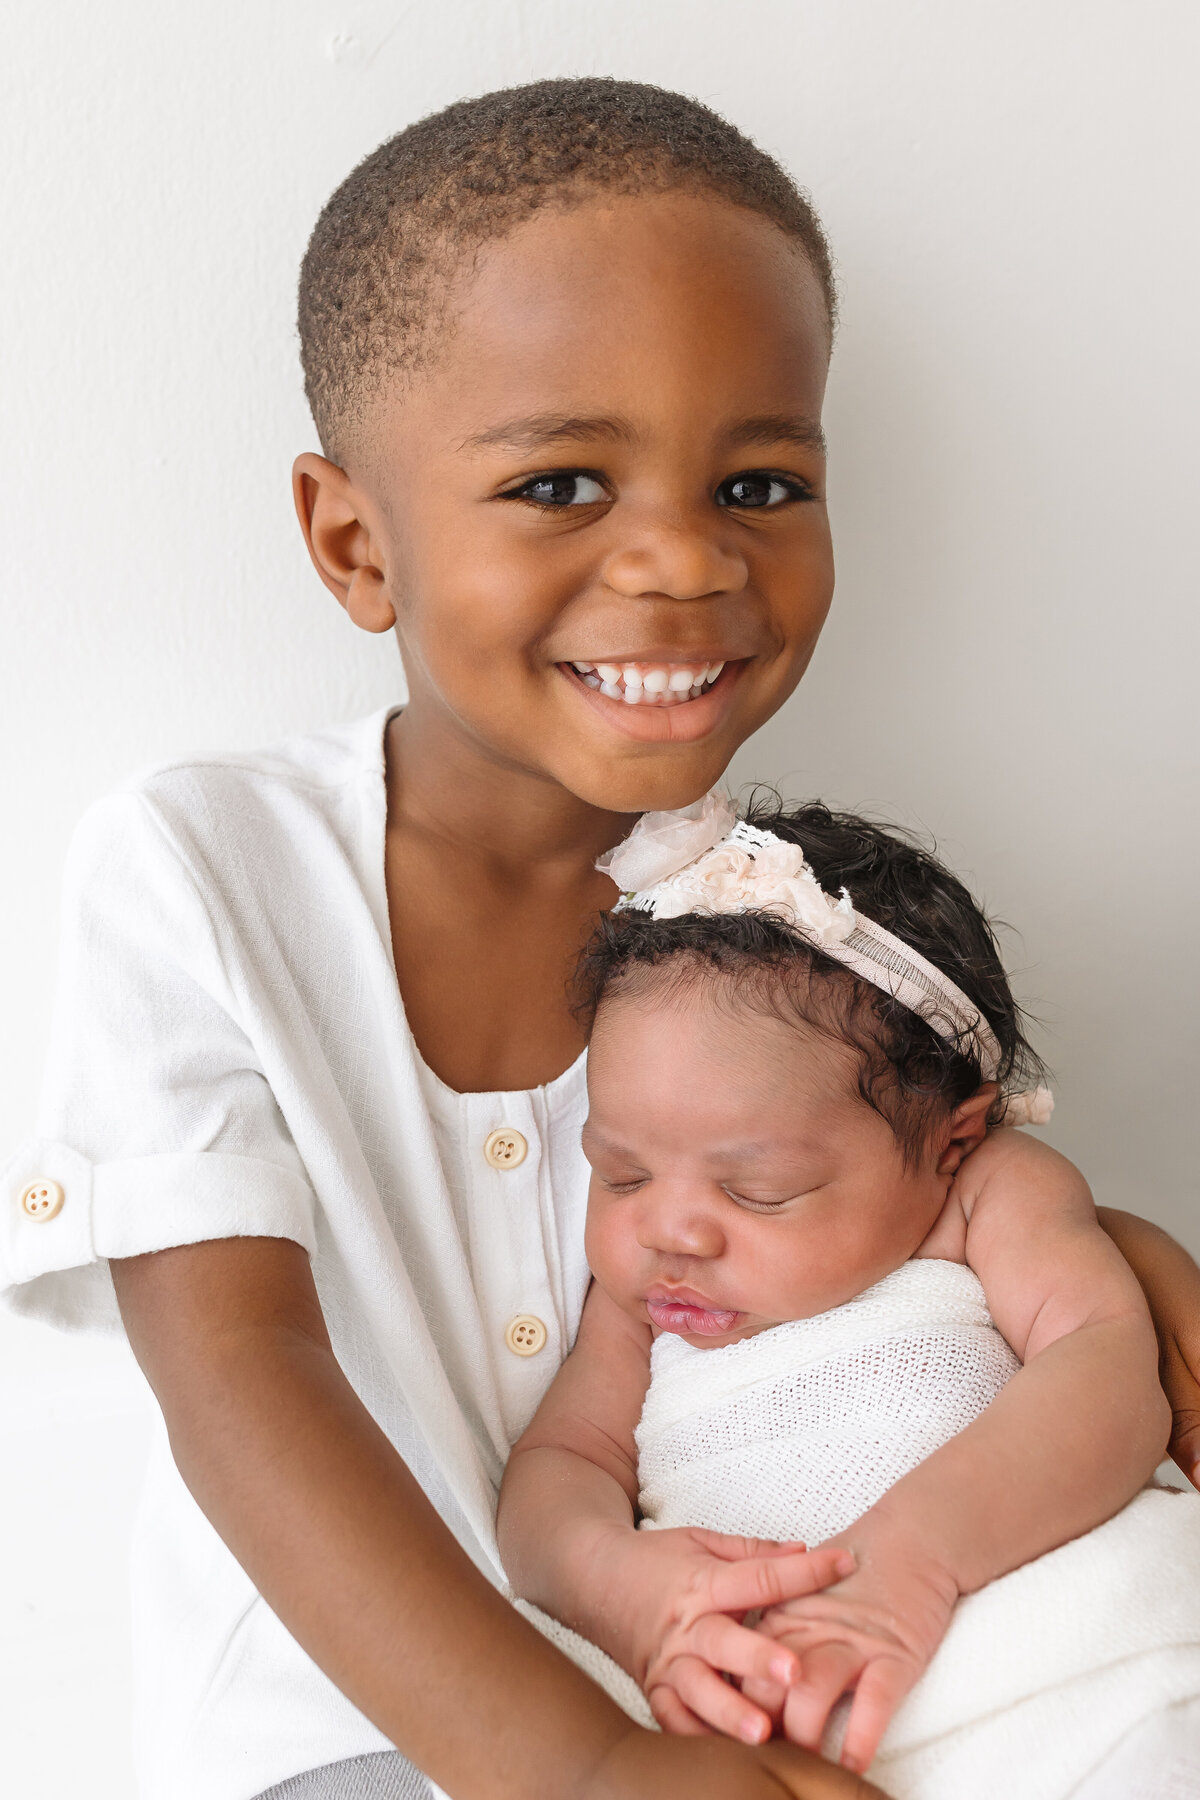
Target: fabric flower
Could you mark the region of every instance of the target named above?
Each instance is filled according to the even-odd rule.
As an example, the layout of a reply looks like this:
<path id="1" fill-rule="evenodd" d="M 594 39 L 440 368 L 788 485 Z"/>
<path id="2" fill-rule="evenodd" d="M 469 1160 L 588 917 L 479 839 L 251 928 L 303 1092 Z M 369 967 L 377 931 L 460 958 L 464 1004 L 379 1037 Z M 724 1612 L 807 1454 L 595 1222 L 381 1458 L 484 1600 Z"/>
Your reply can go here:
<path id="1" fill-rule="evenodd" d="M 1017 1127 L 1029 1125 L 1043 1125 L 1049 1122 L 1054 1109 L 1054 1096 L 1048 1088 L 1040 1086 L 1036 1089 L 1007 1096 L 1001 1123 L 1006 1126 Z"/>
<path id="2" fill-rule="evenodd" d="M 842 942 L 854 928 L 854 915 L 847 896 L 837 902 L 822 890 L 797 845 L 775 840 L 752 849 L 733 843 L 716 846 L 653 890 L 651 908 L 654 918 L 673 918 L 687 913 L 718 914 L 752 911 L 771 912 L 817 945 Z"/>
<path id="3" fill-rule="evenodd" d="M 709 850 L 689 866 L 660 885 L 654 895 L 653 915 L 657 918 L 670 918 L 693 912 L 712 914 L 746 910 L 753 902 L 751 897 L 755 863 L 750 854 L 735 847 L 716 847 Z"/>
<path id="4" fill-rule="evenodd" d="M 681 871 L 728 835 L 737 818 L 733 801 L 715 789 L 691 806 L 671 811 L 645 813 L 624 840 L 600 858 L 595 867 L 609 875 L 623 893 L 643 891 L 656 886 Z"/>

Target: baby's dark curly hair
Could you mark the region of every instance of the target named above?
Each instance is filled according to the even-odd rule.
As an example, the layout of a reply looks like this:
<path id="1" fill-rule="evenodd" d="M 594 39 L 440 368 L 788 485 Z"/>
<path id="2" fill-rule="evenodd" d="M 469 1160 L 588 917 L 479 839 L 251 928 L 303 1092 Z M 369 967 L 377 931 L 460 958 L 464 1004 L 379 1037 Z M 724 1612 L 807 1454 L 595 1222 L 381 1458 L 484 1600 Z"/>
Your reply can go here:
<path id="1" fill-rule="evenodd" d="M 820 284 L 833 327 L 835 289 L 828 246 L 815 210 L 775 160 L 698 100 L 642 83 L 589 77 L 545 80 L 458 102 L 415 123 L 380 145 L 337 187 L 316 223 L 303 261 L 299 287 L 299 330 L 306 391 L 321 442 L 329 456 L 342 461 L 361 422 L 366 401 L 387 376 L 422 366 L 444 321 L 452 278 L 480 245 L 501 237 L 546 204 L 568 205 L 596 193 L 632 194 L 673 189 L 713 194 L 762 215 L 800 243 Z"/>
<path id="2" fill-rule="evenodd" d="M 849 1045 L 857 1054 L 859 1095 L 890 1124 L 908 1163 L 918 1161 L 939 1121 L 982 1086 L 982 1070 L 973 1046 L 944 1039 L 910 1009 L 814 947 L 770 913 L 693 914 L 661 919 L 633 910 L 607 915 L 584 952 L 576 975 L 580 1012 L 592 1022 L 608 996 L 641 994 L 664 983 L 677 993 L 711 981 L 721 986 L 725 1000 L 814 1028 Z M 916 950 L 968 995 L 986 1018 L 1000 1046 L 999 1095 L 992 1111 L 994 1122 L 1003 1115 L 1004 1093 L 1037 1085 L 1046 1070 L 1026 1037 L 1023 1013 L 1014 1000 L 992 925 L 970 891 L 912 834 L 813 802 L 790 810 L 775 795 L 750 806 L 748 822 L 800 847 L 823 889 L 834 895 L 845 886 L 857 909 Z"/>

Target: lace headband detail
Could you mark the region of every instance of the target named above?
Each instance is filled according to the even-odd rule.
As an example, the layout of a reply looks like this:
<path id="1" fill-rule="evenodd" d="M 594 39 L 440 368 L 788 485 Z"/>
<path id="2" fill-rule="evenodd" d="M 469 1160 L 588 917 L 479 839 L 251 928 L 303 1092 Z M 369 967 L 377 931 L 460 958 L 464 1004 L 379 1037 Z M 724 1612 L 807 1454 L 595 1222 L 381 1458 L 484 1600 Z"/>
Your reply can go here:
<path id="1" fill-rule="evenodd" d="M 776 915 L 796 934 L 921 1017 L 942 1038 L 978 1061 L 984 1082 L 997 1079 L 1002 1059 L 999 1042 L 980 1010 L 958 986 L 910 946 L 856 910 L 846 889 L 836 898 L 823 891 L 800 846 L 737 818 L 732 802 L 716 790 L 689 808 L 644 815 L 627 838 L 596 863 L 623 891 L 617 909 L 643 911 L 660 920 L 695 913 L 710 915 L 754 911 Z M 1012 1124 L 1045 1123 L 1054 1103 L 1048 1090 L 1008 1096 L 1004 1122 Z"/>

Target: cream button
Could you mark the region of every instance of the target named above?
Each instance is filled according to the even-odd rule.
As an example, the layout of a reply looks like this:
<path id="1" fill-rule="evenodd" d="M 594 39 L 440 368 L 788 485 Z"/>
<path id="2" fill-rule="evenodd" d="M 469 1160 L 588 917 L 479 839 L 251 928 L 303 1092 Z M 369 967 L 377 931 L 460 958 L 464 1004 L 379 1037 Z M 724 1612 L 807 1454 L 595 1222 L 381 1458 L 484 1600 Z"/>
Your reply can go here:
<path id="1" fill-rule="evenodd" d="M 515 1354 L 525 1357 L 537 1354 L 544 1346 L 547 1340 L 547 1329 L 541 1320 L 532 1315 L 518 1315 L 508 1325 L 505 1335 L 506 1344 Z"/>
<path id="2" fill-rule="evenodd" d="M 498 1128 L 489 1134 L 484 1145 L 484 1156 L 490 1166 L 499 1170 L 513 1170 L 525 1160 L 528 1148 L 526 1139 L 520 1132 L 510 1128 Z"/>
<path id="3" fill-rule="evenodd" d="M 19 1202 L 22 1212 L 31 1219 L 42 1222 L 52 1219 L 61 1211 L 65 1197 L 62 1187 L 54 1180 L 42 1179 L 29 1184 L 21 1193 Z"/>

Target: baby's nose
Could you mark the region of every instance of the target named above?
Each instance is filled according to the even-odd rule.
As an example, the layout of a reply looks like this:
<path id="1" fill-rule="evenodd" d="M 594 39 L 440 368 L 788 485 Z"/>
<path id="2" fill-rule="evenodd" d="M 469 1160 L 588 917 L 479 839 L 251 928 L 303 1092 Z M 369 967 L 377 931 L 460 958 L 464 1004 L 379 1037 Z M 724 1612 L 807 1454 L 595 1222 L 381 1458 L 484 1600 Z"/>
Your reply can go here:
<path id="1" fill-rule="evenodd" d="M 724 1233 L 713 1211 L 701 1202 L 682 1194 L 653 1197 L 644 1209 L 639 1224 L 639 1240 L 643 1248 L 652 1250 L 665 1257 L 703 1258 L 710 1259 L 720 1255 L 725 1247 Z"/>

